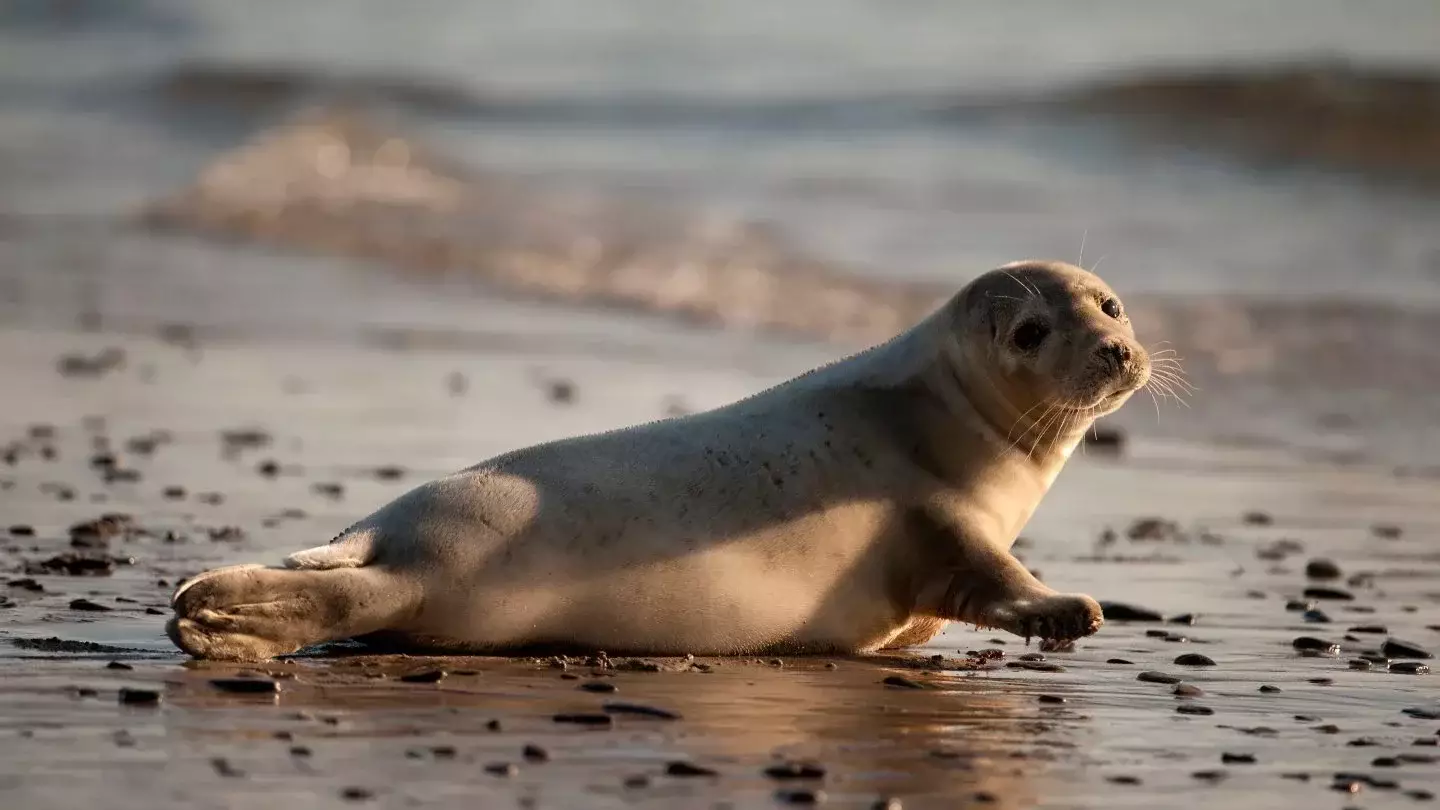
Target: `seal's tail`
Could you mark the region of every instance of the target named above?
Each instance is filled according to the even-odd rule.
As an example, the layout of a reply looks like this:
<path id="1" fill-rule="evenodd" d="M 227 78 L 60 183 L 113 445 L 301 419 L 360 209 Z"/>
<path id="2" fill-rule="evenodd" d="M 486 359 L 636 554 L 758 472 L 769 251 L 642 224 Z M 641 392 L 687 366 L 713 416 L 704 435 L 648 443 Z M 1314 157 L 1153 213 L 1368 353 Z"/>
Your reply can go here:
<path id="1" fill-rule="evenodd" d="M 178 647 L 196 658 L 255 661 L 290 653 L 315 644 L 346 639 L 394 627 L 415 613 L 421 601 L 419 588 L 407 578 L 380 567 L 342 567 L 331 570 L 299 570 L 258 565 L 239 565 L 211 570 L 182 583 L 171 600 L 175 615 L 167 625 L 167 634 Z"/>

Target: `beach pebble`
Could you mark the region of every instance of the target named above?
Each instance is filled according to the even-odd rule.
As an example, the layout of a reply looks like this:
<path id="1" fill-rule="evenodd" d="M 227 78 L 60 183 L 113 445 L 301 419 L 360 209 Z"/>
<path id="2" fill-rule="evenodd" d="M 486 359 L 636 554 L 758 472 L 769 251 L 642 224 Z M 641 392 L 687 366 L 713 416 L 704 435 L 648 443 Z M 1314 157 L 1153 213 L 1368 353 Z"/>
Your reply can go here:
<path id="1" fill-rule="evenodd" d="M 1313 586 L 1305 588 L 1303 596 L 1308 599 L 1327 600 L 1350 601 L 1354 599 L 1353 594 L 1342 589 L 1323 586 Z"/>
<path id="2" fill-rule="evenodd" d="M 609 714 L 591 713 L 558 713 L 551 718 L 554 722 L 596 727 L 609 727 L 613 725 L 613 719 Z"/>
<path id="3" fill-rule="evenodd" d="M 118 690 L 118 702 L 124 705 L 145 705 L 152 706 L 158 704 L 161 700 L 161 695 L 157 690 L 123 687 Z"/>
<path id="4" fill-rule="evenodd" d="M 1155 671 L 1145 671 L 1138 674 L 1136 680 L 1144 682 L 1173 685 L 1181 682 L 1181 679 L 1175 676 Z"/>
<path id="5" fill-rule="evenodd" d="M 1195 704 L 1182 704 L 1176 707 L 1176 712 L 1180 714 L 1193 715 L 1214 715 L 1214 710 L 1208 707 Z"/>
<path id="6" fill-rule="evenodd" d="M 1215 666 L 1215 661 L 1204 655 L 1196 653 L 1188 653 L 1178 656 L 1173 663 L 1177 665 L 1192 666 Z"/>
<path id="7" fill-rule="evenodd" d="M 1391 663 L 1388 668 L 1388 672 L 1400 674 L 1420 675 L 1429 674 L 1431 670 L 1429 665 L 1415 661 L 1401 661 Z"/>
<path id="8" fill-rule="evenodd" d="M 577 688 L 584 691 L 595 693 L 613 693 L 617 691 L 617 687 L 613 684 L 601 681 L 589 681 L 579 685 Z"/>
<path id="9" fill-rule="evenodd" d="M 1108 621 L 1158 622 L 1163 621 L 1162 615 L 1155 611 L 1125 603 L 1102 601 L 1100 603 L 1104 617 Z"/>
<path id="10" fill-rule="evenodd" d="M 1340 651 L 1340 645 L 1312 637 L 1303 636 L 1295 638 L 1292 642 L 1293 648 L 1299 651 L 1306 651 L 1319 653 L 1327 655 L 1338 655 Z"/>
<path id="11" fill-rule="evenodd" d="M 1440 707 L 1410 707 L 1401 711 L 1406 715 L 1417 719 L 1432 720 L 1440 720 Z"/>
<path id="12" fill-rule="evenodd" d="M 1053 695 L 1043 694 L 1037 697 L 1038 702 L 1048 704 L 1064 704 L 1066 701 L 1065 697 Z"/>
<path id="13" fill-rule="evenodd" d="M 1306 566 L 1306 576 L 1312 579 L 1335 579 L 1342 576 L 1342 571 L 1336 563 L 1328 559 L 1317 558 L 1309 561 Z"/>
<path id="14" fill-rule="evenodd" d="M 1257 762 L 1256 758 L 1253 754 L 1224 752 L 1221 757 L 1222 764 L 1253 764 Z"/>
<path id="15" fill-rule="evenodd" d="M 1388 633 L 1388 628 L 1383 625 L 1369 624 L 1371 625 L 1359 625 L 1348 628 L 1347 632 L 1351 633 L 1372 634 L 1384 635 Z"/>
<path id="16" fill-rule="evenodd" d="M 1180 683 L 1175 686 L 1173 692 L 1176 696 L 1189 698 L 1194 697 L 1199 697 L 1205 694 L 1204 690 L 1192 684 Z"/>
<path id="17" fill-rule="evenodd" d="M 519 774 L 519 768 L 515 764 L 506 762 L 489 763 L 483 767 L 486 772 L 495 776 L 508 777 L 513 777 Z"/>
<path id="18" fill-rule="evenodd" d="M 612 701 L 604 703 L 602 707 L 604 711 L 610 714 L 624 714 L 666 720 L 678 720 L 682 717 L 677 713 L 668 710 L 642 704 Z"/>
<path id="19" fill-rule="evenodd" d="M 770 766 L 764 770 L 764 774 L 773 779 L 782 780 L 805 779 L 823 779 L 826 775 L 825 768 L 815 763 L 791 761 Z"/>
<path id="20" fill-rule="evenodd" d="M 399 681 L 407 683 L 437 683 L 445 678 L 447 674 L 444 670 L 435 669 L 412 673 L 408 673 L 400 676 Z"/>
<path id="21" fill-rule="evenodd" d="M 1331 618 L 1325 613 L 1317 609 L 1305 610 L 1302 616 L 1302 620 L 1308 623 L 1331 623 Z"/>
<path id="22" fill-rule="evenodd" d="M 522 756 L 525 760 L 533 762 L 547 762 L 550 758 L 549 752 L 543 747 L 533 744 L 526 744 L 522 750 Z"/>
<path id="23" fill-rule="evenodd" d="M 788 788 L 779 790 L 774 794 L 777 801 L 784 804 L 805 805 L 818 805 L 825 801 L 826 795 L 822 790 L 805 788 L 795 789 Z"/>
<path id="24" fill-rule="evenodd" d="M 233 678 L 216 678 L 209 681 L 211 686 L 223 692 L 238 694 L 274 694 L 280 691 L 279 684 L 272 680 L 259 678 L 252 678 L 237 677 Z"/>
<path id="25" fill-rule="evenodd" d="M 112 611 L 113 608 L 92 601 L 84 598 L 77 598 L 69 602 L 69 608 L 75 610 L 93 612 L 105 612 Z"/>
<path id="26" fill-rule="evenodd" d="M 1121 658 L 1111 658 L 1106 661 L 1107 664 L 1118 665 L 1133 665 L 1133 662 L 1129 660 Z"/>
<path id="27" fill-rule="evenodd" d="M 922 689 L 926 688 L 924 685 L 911 679 L 896 675 L 891 675 L 882 680 L 882 684 L 886 686 L 904 689 Z"/>
<path id="28" fill-rule="evenodd" d="M 692 777 L 717 776 L 718 772 L 713 769 L 682 760 L 668 762 L 665 771 L 667 775 L 678 777 Z"/>
<path id="29" fill-rule="evenodd" d="M 1391 658 L 1433 659 L 1432 653 L 1416 644 L 1389 637 L 1382 645 L 1381 652 Z"/>

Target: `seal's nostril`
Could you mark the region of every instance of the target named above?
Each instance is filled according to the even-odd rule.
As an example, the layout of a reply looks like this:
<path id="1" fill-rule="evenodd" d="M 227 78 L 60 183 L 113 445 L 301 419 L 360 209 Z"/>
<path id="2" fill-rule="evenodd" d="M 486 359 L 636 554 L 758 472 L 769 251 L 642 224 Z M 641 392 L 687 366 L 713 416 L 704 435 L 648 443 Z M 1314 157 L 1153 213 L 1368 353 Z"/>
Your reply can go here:
<path id="1" fill-rule="evenodd" d="M 1122 342 L 1117 341 L 1104 344 L 1099 348 L 1099 355 L 1109 364 L 1117 369 L 1123 368 L 1131 360 L 1132 354 L 1130 348 Z"/>

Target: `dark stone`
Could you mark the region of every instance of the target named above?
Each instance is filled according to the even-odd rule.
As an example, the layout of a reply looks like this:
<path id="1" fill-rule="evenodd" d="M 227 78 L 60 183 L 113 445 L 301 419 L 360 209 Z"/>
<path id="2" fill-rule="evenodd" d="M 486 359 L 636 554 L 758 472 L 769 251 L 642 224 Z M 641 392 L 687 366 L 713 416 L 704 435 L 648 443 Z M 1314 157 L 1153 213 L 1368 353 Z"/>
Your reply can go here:
<path id="1" fill-rule="evenodd" d="M 492 775 L 509 778 L 518 775 L 519 771 L 518 767 L 514 763 L 498 762 L 488 764 L 484 766 L 484 771 Z"/>
<path id="2" fill-rule="evenodd" d="M 399 681 L 407 683 L 437 683 L 445 678 L 447 674 L 444 670 L 436 669 L 412 673 L 408 673 L 400 676 Z"/>
<path id="3" fill-rule="evenodd" d="M 776 791 L 775 798 L 779 803 L 801 805 L 817 805 L 823 803 L 826 797 L 822 790 L 806 788 L 799 789 L 782 789 Z"/>
<path id="4" fill-rule="evenodd" d="M 1418 719 L 1429 720 L 1440 720 L 1440 708 L 1422 707 L 1410 707 L 1402 710 L 1405 715 Z"/>
<path id="5" fill-rule="evenodd" d="M 155 690 L 132 688 L 125 687 L 118 690 L 118 702 L 125 705 L 138 705 L 150 706 L 157 705 L 161 700 L 161 693 Z"/>
<path id="6" fill-rule="evenodd" d="M 1118 665 L 1133 665 L 1133 662 L 1129 660 L 1121 658 L 1111 658 L 1106 661 L 1107 664 Z"/>
<path id="7" fill-rule="evenodd" d="M 1163 673 L 1154 671 L 1145 671 L 1136 676 L 1138 681 L 1171 685 L 1181 683 L 1181 678 Z"/>
<path id="8" fill-rule="evenodd" d="M 928 687 L 918 682 L 902 676 L 893 675 L 885 678 L 882 682 L 886 686 L 905 689 L 924 689 Z"/>
<path id="9" fill-rule="evenodd" d="M 1221 759 L 1222 763 L 1227 764 L 1253 764 L 1257 762 L 1256 758 L 1253 754 L 1245 753 L 1237 753 L 1223 752 Z"/>
<path id="10" fill-rule="evenodd" d="M 1182 683 L 1175 686 L 1173 692 L 1177 697 L 1188 698 L 1200 697 L 1205 694 L 1204 690 L 1199 687 L 1189 684 Z"/>
<path id="11" fill-rule="evenodd" d="M 1125 603 L 1102 601 L 1100 603 L 1104 617 L 1108 621 L 1159 622 L 1163 621 L 1162 615 L 1155 611 L 1131 605 Z"/>
<path id="12" fill-rule="evenodd" d="M 1038 702 L 1048 704 L 1062 704 L 1066 702 L 1065 698 L 1061 696 L 1051 695 L 1046 694 L 1038 696 Z"/>
<path id="13" fill-rule="evenodd" d="M 1402 661 L 1391 663 L 1388 668 L 1388 672 L 1400 674 L 1420 675 L 1429 674 L 1432 669 L 1427 665 L 1417 661 Z"/>
<path id="14" fill-rule="evenodd" d="M 279 684 L 273 680 L 260 678 L 233 677 L 235 678 L 216 678 L 209 681 L 210 685 L 220 691 L 235 694 L 262 694 L 273 695 L 280 691 Z"/>
<path id="15" fill-rule="evenodd" d="M 1302 620 L 1308 623 L 1331 623 L 1330 617 L 1322 611 L 1315 609 L 1305 611 L 1302 615 Z"/>
<path id="16" fill-rule="evenodd" d="M 1176 707 L 1176 712 L 1180 714 L 1193 715 L 1214 715 L 1214 710 L 1208 707 L 1195 704 L 1182 704 Z"/>
<path id="17" fill-rule="evenodd" d="M 1168 623 L 1192 626 L 1198 622 L 1198 615 L 1193 613 L 1185 613 L 1167 619 Z"/>
<path id="18" fill-rule="evenodd" d="M 1178 656 L 1173 663 L 1177 665 L 1192 666 L 1214 666 L 1215 662 L 1207 656 L 1196 653 L 1188 653 Z"/>
<path id="19" fill-rule="evenodd" d="M 117 661 L 111 661 L 106 664 L 106 669 L 124 671 L 130 671 L 134 669 L 132 665 Z"/>
<path id="20" fill-rule="evenodd" d="M 1372 634 L 1376 634 L 1383 635 L 1388 633 L 1388 629 L 1383 625 L 1361 625 L 1350 627 L 1347 632 L 1351 633 Z"/>
<path id="21" fill-rule="evenodd" d="M 342 800 L 356 802 L 371 800 L 375 795 L 373 791 L 367 788 L 355 786 L 344 787 L 340 792 Z"/>
<path id="22" fill-rule="evenodd" d="M 525 760 L 533 762 L 545 762 L 550 760 L 550 753 L 544 748 L 534 744 L 526 744 L 522 751 L 522 755 Z"/>
<path id="23" fill-rule="evenodd" d="M 1340 651 L 1339 645 L 1316 638 L 1302 636 L 1294 639 L 1292 643 L 1293 648 L 1300 651 L 1307 651 L 1330 655 L 1338 655 Z"/>
<path id="24" fill-rule="evenodd" d="M 1431 659 L 1433 654 L 1417 645 L 1412 643 L 1389 637 L 1382 645 L 1381 650 L 1383 654 L 1391 658 Z"/>
<path id="25" fill-rule="evenodd" d="M 1306 588 L 1303 593 L 1304 597 L 1309 599 L 1328 600 L 1351 601 L 1354 599 L 1354 595 L 1342 589 L 1323 586 L 1312 586 Z"/>
<path id="26" fill-rule="evenodd" d="M 812 779 L 823 779 L 826 775 L 826 771 L 822 766 L 813 763 L 792 761 L 771 766 L 764 770 L 764 774 L 771 778 L 779 780 Z"/>
<path id="27" fill-rule="evenodd" d="M 678 720 L 682 717 L 677 713 L 667 710 L 642 704 L 612 701 L 604 703 L 602 707 L 604 711 L 610 714 L 624 714 L 666 720 Z"/>
<path id="28" fill-rule="evenodd" d="M 113 610 L 113 608 L 97 603 L 85 598 L 77 598 L 69 602 L 69 608 L 73 610 L 93 612 L 108 612 Z"/>
<path id="29" fill-rule="evenodd" d="M 613 725 L 613 718 L 608 714 L 586 713 L 561 713 L 553 716 L 553 722 L 598 727 L 609 727 Z"/>
<path id="30" fill-rule="evenodd" d="M 1306 576 L 1312 579 L 1320 579 L 1324 580 L 1340 578 L 1342 571 L 1336 563 L 1328 559 L 1318 558 L 1308 561 L 1306 568 Z"/>
<path id="31" fill-rule="evenodd" d="M 691 777 L 718 776 L 718 772 L 713 769 L 695 764 L 687 761 L 680 760 L 668 763 L 665 771 L 667 775 L 678 777 Z"/>
<path id="32" fill-rule="evenodd" d="M 579 685 L 577 688 L 584 691 L 595 693 L 613 693 L 617 691 L 617 687 L 613 684 L 602 681 L 589 681 Z"/>

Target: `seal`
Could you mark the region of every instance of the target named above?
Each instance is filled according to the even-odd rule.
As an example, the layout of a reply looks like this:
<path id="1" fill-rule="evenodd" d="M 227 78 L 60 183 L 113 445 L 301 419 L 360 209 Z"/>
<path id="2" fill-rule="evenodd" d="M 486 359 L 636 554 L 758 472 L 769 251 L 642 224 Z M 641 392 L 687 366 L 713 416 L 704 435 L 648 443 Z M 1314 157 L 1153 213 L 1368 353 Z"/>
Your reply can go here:
<path id="1" fill-rule="evenodd" d="M 1104 620 L 1100 606 L 1089 595 L 1060 593 L 1037 580 L 1009 549 L 1094 419 L 1117 409 L 1150 380 L 1151 364 L 1116 294 L 1094 274 L 1066 263 L 1026 260 L 979 275 L 917 325 L 884 343 L 715 410 L 520 449 L 416 487 L 347 529 L 327 545 L 293 554 L 279 567 L 246 564 L 203 572 L 175 590 L 167 633 L 182 650 L 201 659 L 261 660 L 338 639 L 380 640 L 413 652 L 512 653 L 543 648 L 639 655 L 854 654 L 924 643 L 953 620 L 1043 639 L 1068 640 L 1095 633 Z"/>

